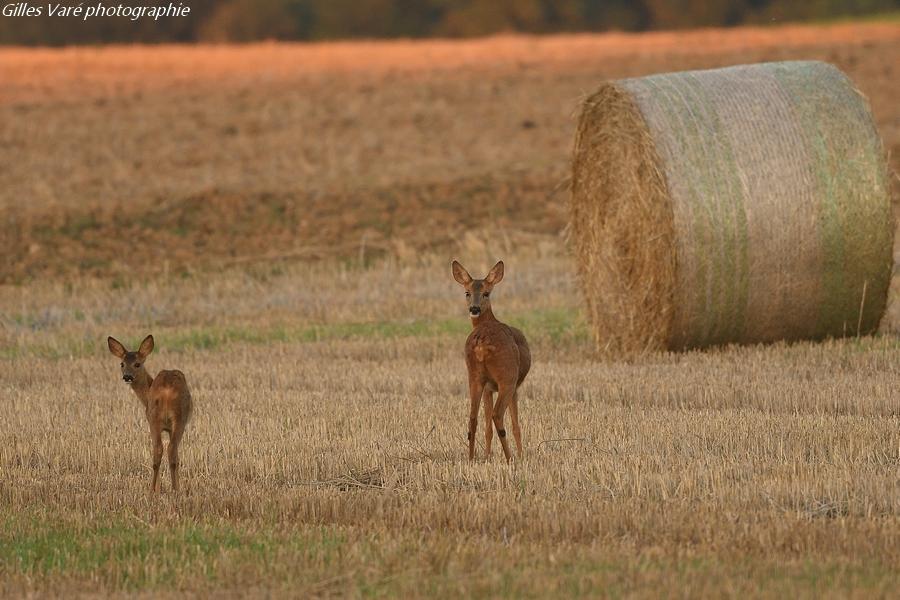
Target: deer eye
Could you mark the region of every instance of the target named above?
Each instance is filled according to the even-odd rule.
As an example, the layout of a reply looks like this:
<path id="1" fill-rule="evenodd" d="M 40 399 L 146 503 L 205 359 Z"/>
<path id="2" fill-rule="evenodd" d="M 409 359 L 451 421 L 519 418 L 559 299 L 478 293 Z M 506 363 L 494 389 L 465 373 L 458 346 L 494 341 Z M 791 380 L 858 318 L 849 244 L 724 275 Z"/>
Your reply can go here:
<path id="1" fill-rule="evenodd" d="M 134 363 L 134 367 L 137 368 L 141 367 L 139 362 L 138 363 Z"/>
<path id="2" fill-rule="evenodd" d="M 466 292 L 465 295 L 467 298 L 471 296 L 470 292 Z"/>
<path id="3" fill-rule="evenodd" d="M 124 368 L 125 365 L 123 361 L 121 364 L 120 362 L 120 367 Z"/>
<path id="4" fill-rule="evenodd" d="M 490 293 L 484 293 L 483 296 L 485 298 L 489 298 Z"/>

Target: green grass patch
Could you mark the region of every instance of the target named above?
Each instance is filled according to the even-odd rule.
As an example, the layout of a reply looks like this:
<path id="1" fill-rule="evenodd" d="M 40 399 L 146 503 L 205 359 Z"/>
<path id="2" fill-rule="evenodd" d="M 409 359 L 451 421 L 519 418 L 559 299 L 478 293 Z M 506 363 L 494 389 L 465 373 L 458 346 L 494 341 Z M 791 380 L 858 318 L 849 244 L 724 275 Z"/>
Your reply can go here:
<path id="1" fill-rule="evenodd" d="M 310 343 L 334 340 L 380 340 L 410 337 L 466 336 L 472 327 L 467 319 L 454 318 L 441 320 L 425 319 L 402 321 L 349 322 L 316 324 L 281 324 L 258 326 L 247 324 L 230 326 L 218 325 L 154 331 L 167 350 L 176 352 L 217 349 L 233 344 Z M 547 340 L 553 343 L 583 343 L 589 340 L 587 328 L 576 312 L 566 309 L 548 309 L 511 314 L 506 322 L 522 329 L 531 341 Z M 0 348 L 0 358 L 11 359 L 24 357 L 57 358 L 90 356 L 106 349 L 105 338 L 59 336 L 48 342 L 23 343 L 13 346 Z M 13 320 L 17 323 L 28 323 L 28 316 L 17 315 Z"/>
<path id="2" fill-rule="evenodd" d="M 74 515 L 64 518 L 43 513 L 19 514 L 3 511 L 0 518 L 0 578 L 18 582 L 22 591 L 38 591 L 76 583 L 96 592 L 181 591 L 244 591 L 277 590 L 298 595 L 319 594 L 388 597 L 489 597 L 493 598 L 657 596 L 662 588 L 678 596 L 677 590 L 700 596 L 745 595 L 774 597 L 864 594 L 879 598 L 895 589 L 897 574 L 888 562 L 833 559 L 781 560 L 771 557 L 720 554 L 679 557 L 678 552 L 646 554 L 601 546 L 559 547 L 552 542 L 511 546 L 486 537 L 398 530 L 376 531 L 327 525 L 191 519 L 163 517 L 155 525 L 121 515 Z"/>
<path id="3" fill-rule="evenodd" d="M 44 516 L 6 515 L 0 535 L 0 575 L 15 575 L 38 581 L 56 578 L 70 578 L 100 581 L 106 588 L 131 591 L 172 587 L 186 581 L 216 584 L 233 568 L 244 566 L 265 571 L 266 565 L 286 553 L 315 565 L 335 563 L 346 539 L 336 527 L 312 526 L 281 532 L 270 526 L 260 528 L 247 523 L 198 524 L 187 520 L 157 525 L 149 525 L 116 517 L 86 519 L 76 522 Z"/>

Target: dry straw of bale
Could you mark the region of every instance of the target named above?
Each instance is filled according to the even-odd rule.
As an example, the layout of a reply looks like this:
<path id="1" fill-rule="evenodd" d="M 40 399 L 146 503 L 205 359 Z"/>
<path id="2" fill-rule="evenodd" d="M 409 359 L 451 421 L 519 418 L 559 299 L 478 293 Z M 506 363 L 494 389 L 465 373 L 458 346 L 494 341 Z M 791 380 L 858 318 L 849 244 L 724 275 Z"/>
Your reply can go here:
<path id="1" fill-rule="evenodd" d="M 893 235 L 887 163 L 866 101 L 841 71 L 825 63 L 804 61 L 748 65 L 713 70 L 664 74 L 605 83 L 585 101 L 578 125 L 573 156 L 570 233 L 593 333 L 601 350 L 617 353 L 694 348 L 727 343 L 748 343 L 865 334 L 876 329 L 885 307 L 891 272 Z"/>

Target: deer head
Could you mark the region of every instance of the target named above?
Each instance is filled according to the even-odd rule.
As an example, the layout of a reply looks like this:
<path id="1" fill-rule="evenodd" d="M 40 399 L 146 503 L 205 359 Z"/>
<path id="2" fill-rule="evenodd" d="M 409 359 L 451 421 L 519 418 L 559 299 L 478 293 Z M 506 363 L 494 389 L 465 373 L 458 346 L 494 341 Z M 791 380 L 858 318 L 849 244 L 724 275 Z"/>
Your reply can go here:
<path id="1" fill-rule="evenodd" d="M 490 296 L 494 286 L 502 280 L 504 273 L 504 263 L 500 260 L 491 268 L 487 276 L 483 279 L 473 279 L 468 272 L 458 261 L 454 260 L 452 264 L 452 273 L 455 280 L 464 287 L 466 300 L 471 317 L 478 317 L 484 312 L 491 312 Z"/>
<path id="2" fill-rule="evenodd" d="M 110 352 L 122 361 L 120 365 L 122 374 L 123 381 L 129 384 L 133 384 L 136 380 L 145 378 L 147 374 L 144 365 L 144 361 L 154 348 L 154 341 L 152 335 L 148 335 L 141 343 L 138 350 L 135 352 L 128 351 L 121 342 L 112 337 L 108 337 L 108 344 Z"/>

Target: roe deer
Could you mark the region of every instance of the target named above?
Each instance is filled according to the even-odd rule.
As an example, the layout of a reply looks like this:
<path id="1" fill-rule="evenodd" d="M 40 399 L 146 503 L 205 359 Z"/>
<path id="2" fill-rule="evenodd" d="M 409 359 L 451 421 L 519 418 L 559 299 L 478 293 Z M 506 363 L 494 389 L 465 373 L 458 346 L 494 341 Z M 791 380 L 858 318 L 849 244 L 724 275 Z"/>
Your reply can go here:
<path id="1" fill-rule="evenodd" d="M 111 337 L 107 338 L 110 352 L 122 360 L 121 367 L 123 380 L 130 385 L 144 407 L 150 430 L 152 444 L 153 474 L 150 493 L 159 492 L 159 470 L 163 454 L 162 431 L 169 433 L 168 458 L 173 491 L 177 493 L 178 448 L 192 410 L 192 401 L 184 374 L 177 370 L 164 370 L 159 372 L 155 378 L 148 373 L 145 367 L 145 360 L 155 347 L 152 335 L 148 335 L 141 343 L 137 352 L 130 352 L 118 341 Z"/>
<path id="2" fill-rule="evenodd" d="M 454 260 L 452 264 L 453 278 L 464 287 L 473 329 L 466 340 L 465 357 L 468 374 L 470 401 L 470 409 L 468 435 L 469 461 L 474 459 L 479 401 L 483 400 L 485 425 L 485 458 L 491 457 L 492 425 L 496 428 L 507 463 L 511 457 L 503 421 L 505 411 L 509 408 L 513 432 L 519 456 L 523 454 L 518 415 L 518 389 L 528 373 L 531 365 L 531 353 L 524 334 L 518 329 L 505 325 L 496 319 L 491 309 L 490 296 L 493 287 L 503 279 L 504 265 L 502 261 L 497 262 L 484 279 L 474 280 L 460 263 Z M 493 402 L 494 392 L 498 393 L 496 406 Z"/>

